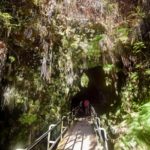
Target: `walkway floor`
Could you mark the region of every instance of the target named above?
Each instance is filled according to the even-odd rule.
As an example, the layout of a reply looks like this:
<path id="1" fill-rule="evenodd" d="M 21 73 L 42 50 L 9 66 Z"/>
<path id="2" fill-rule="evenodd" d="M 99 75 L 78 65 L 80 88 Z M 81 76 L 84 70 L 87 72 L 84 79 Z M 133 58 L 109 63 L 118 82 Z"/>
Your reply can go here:
<path id="1" fill-rule="evenodd" d="M 59 144 L 57 148 L 57 150 L 102 150 L 102 147 L 101 149 L 99 144 L 98 144 L 96 135 L 92 126 L 91 127 L 91 123 L 90 119 L 86 118 L 80 118 L 68 131 L 63 138 L 63 139 Z"/>

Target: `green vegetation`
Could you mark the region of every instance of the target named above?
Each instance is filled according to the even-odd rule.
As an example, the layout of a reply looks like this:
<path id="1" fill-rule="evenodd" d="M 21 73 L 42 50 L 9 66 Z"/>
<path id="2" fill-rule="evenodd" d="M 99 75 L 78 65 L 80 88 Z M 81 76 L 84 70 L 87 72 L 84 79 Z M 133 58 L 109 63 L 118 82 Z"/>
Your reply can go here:
<path id="1" fill-rule="evenodd" d="M 86 74 L 83 74 L 81 78 L 81 86 L 84 87 L 88 87 L 89 79 Z"/>
<path id="2" fill-rule="evenodd" d="M 106 74 L 110 74 L 111 72 L 115 67 L 115 65 L 113 64 L 104 64 L 103 66 L 103 70 L 104 70 Z"/>
<path id="3" fill-rule="evenodd" d="M 131 148 L 135 148 L 141 150 L 146 150 L 150 148 L 149 138 L 150 136 L 150 103 L 146 103 L 140 107 L 138 112 L 134 112 L 130 114 L 126 115 L 125 120 L 125 121 L 120 124 L 121 129 L 122 128 L 126 128 L 126 135 L 122 135 L 118 140 L 118 142 L 119 143 L 115 144 L 115 149 L 121 149 L 119 148 L 130 150 Z M 122 126 L 126 124 L 128 124 L 128 126 Z"/>
<path id="4" fill-rule="evenodd" d="M 134 53 L 138 53 L 142 51 L 141 50 L 146 48 L 145 44 L 143 43 L 145 42 L 140 41 L 135 43 L 134 43 L 133 47 L 133 51 Z"/>
<path id="5" fill-rule="evenodd" d="M 116 150 L 123 149 L 149 150 L 150 125 L 150 105 L 149 101 L 150 95 L 150 51 L 149 53 L 150 45 L 149 26 L 150 24 L 149 5 L 142 2 L 137 3 L 135 2 L 124 1 L 118 2 L 110 0 L 96 1 L 96 5 L 91 5 L 84 7 L 84 2 L 80 3 L 81 8 L 77 5 L 78 1 L 71 3 L 67 3 L 63 1 L 22 0 L 18 1 L 2 0 L 0 3 L 0 97 L 1 112 L 4 116 L 0 122 L 0 138 L 1 136 L 0 146 L 3 149 L 13 149 L 20 141 L 25 145 L 33 141 L 37 134 L 47 129 L 48 125 L 57 120 L 70 109 L 71 98 L 80 91 L 80 87 L 88 88 L 91 78 L 86 73 L 92 68 L 101 66 L 103 75 L 101 81 L 95 83 L 98 89 L 102 89 L 106 96 L 105 102 L 108 109 L 103 116 L 101 116 L 103 125 L 107 128 L 112 142 Z M 8 52 L 4 53 L 2 42 L 6 45 Z M 9 147 L 4 147 L 7 140 Z M 101 84 L 102 80 L 105 80 L 105 85 Z M 2 59 L 7 54 L 7 60 Z"/>
<path id="6" fill-rule="evenodd" d="M 117 39 L 121 41 L 123 43 L 127 43 L 128 37 L 130 30 L 129 28 L 125 27 L 119 27 L 118 29 L 117 27 L 116 35 L 118 36 Z"/>

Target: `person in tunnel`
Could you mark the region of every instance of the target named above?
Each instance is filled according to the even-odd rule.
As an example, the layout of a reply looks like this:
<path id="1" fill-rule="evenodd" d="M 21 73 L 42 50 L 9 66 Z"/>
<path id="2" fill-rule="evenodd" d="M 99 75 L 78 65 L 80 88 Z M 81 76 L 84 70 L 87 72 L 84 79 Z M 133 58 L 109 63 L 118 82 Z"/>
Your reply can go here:
<path id="1" fill-rule="evenodd" d="M 84 115 L 84 110 L 83 101 L 80 101 L 79 106 L 79 112 L 80 116 Z"/>
<path id="2" fill-rule="evenodd" d="M 85 114 L 86 116 L 90 115 L 90 103 L 88 99 L 85 99 L 84 102 L 84 106 Z"/>
<path id="3" fill-rule="evenodd" d="M 80 101 L 80 102 L 79 106 L 81 110 L 83 107 L 83 101 Z"/>

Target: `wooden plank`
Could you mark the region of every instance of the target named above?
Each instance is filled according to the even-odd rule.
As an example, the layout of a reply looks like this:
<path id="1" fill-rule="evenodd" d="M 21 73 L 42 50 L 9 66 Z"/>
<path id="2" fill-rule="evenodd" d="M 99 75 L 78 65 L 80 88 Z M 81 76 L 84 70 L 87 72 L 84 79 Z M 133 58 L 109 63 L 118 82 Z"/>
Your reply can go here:
<path id="1" fill-rule="evenodd" d="M 68 131 L 65 135 L 62 140 L 59 144 L 57 148 L 57 150 L 102 150 L 102 149 L 99 144 L 98 144 L 96 135 L 92 126 L 91 125 L 91 121 L 89 119 L 85 118 L 80 118 Z"/>

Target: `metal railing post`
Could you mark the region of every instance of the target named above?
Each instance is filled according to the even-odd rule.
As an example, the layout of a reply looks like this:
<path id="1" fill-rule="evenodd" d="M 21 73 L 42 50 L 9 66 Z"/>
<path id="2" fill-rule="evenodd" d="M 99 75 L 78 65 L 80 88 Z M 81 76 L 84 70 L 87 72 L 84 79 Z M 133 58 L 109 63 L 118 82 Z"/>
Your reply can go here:
<path id="1" fill-rule="evenodd" d="M 67 120 L 68 126 L 70 125 L 70 121 L 69 116 L 67 116 Z"/>
<path id="2" fill-rule="evenodd" d="M 71 119 L 73 122 L 73 112 L 71 112 Z"/>
<path id="3" fill-rule="evenodd" d="M 47 144 L 47 150 L 51 149 L 50 148 L 50 145 L 54 143 L 56 141 L 51 141 L 51 131 L 48 133 Z M 50 130 L 55 126 L 56 126 L 56 124 L 52 124 L 49 126 L 49 130 Z"/>
<path id="4" fill-rule="evenodd" d="M 99 128 L 100 126 L 100 118 L 96 117 L 94 118 L 96 118 L 96 122 L 98 126 Z"/>
<path id="5" fill-rule="evenodd" d="M 95 126 L 95 130 L 97 133 L 100 139 L 101 142 L 102 140 L 104 148 L 106 150 L 108 150 L 108 144 L 107 139 L 108 141 L 106 131 L 105 129 L 100 127 L 100 119 L 101 118 L 97 117 L 97 115 L 93 106 L 91 106 L 91 114 L 93 122 Z"/>
<path id="6" fill-rule="evenodd" d="M 61 128 L 61 141 L 62 139 L 63 127 L 63 119 L 62 117 Z"/>
<path id="7" fill-rule="evenodd" d="M 76 116 L 76 111 L 78 110 L 77 108 L 79 107 L 76 107 L 76 108 L 67 114 L 67 116 L 63 116 L 61 120 L 59 120 L 56 124 L 52 124 L 50 125 L 48 130 L 45 132 L 39 137 L 30 145 L 27 148 L 23 149 L 17 149 L 20 150 L 31 150 L 37 146 L 41 141 L 47 137 L 47 150 L 51 150 L 55 147 L 59 140 L 63 138 L 63 134 L 67 131 L 67 129 L 70 124 L 74 119 L 75 114 Z M 60 133 L 61 132 L 57 138 L 53 141 L 51 139 L 51 132 L 59 125 L 61 124 L 61 129 Z M 67 126 L 64 126 L 64 121 L 65 117 L 67 120 L 66 120 L 67 122 Z"/>
<path id="8" fill-rule="evenodd" d="M 64 123 L 64 119 L 67 117 L 65 116 L 62 117 L 61 126 L 61 139 L 62 141 L 63 133 L 63 132 L 65 128 Z"/>
<path id="9" fill-rule="evenodd" d="M 101 128 L 101 135 L 103 139 L 104 143 L 104 146 L 105 150 L 108 150 L 108 145 L 107 140 L 108 140 L 106 132 L 107 131 L 103 128 Z"/>

